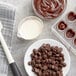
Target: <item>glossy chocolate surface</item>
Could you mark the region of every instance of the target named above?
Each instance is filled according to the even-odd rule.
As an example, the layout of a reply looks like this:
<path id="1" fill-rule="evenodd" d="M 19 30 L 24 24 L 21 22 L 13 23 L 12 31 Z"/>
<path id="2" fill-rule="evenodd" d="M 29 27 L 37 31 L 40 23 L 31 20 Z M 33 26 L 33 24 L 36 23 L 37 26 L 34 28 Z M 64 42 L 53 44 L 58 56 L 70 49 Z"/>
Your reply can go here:
<path id="1" fill-rule="evenodd" d="M 68 38 L 73 38 L 75 36 L 75 32 L 71 29 L 69 29 L 68 31 L 67 29 L 66 36 Z"/>
<path id="2" fill-rule="evenodd" d="M 63 30 L 67 28 L 67 24 L 63 21 L 61 21 L 60 23 L 59 21 L 58 28 L 59 30 Z"/>
<path id="3" fill-rule="evenodd" d="M 76 16 L 74 12 L 70 12 L 68 15 L 68 19 L 71 21 L 74 21 L 76 18 Z"/>
<path id="4" fill-rule="evenodd" d="M 45 18 L 55 18 L 59 16 L 62 12 L 64 9 L 65 4 L 64 0 L 34 0 L 34 6 L 36 10 L 36 12 L 40 15 Z"/>

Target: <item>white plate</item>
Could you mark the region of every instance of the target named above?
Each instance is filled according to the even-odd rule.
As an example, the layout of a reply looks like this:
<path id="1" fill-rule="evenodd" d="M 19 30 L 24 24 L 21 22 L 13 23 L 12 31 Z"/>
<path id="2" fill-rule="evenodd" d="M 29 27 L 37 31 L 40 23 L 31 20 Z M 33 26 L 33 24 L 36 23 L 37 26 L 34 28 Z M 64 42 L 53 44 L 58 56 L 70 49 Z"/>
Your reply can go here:
<path id="1" fill-rule="evenodd" d="M 48 43 L 52 46 L 57 46 L 63 48 L 63 51 L 62 51 L 64 55 L 65 59 L 65 63 L 68 65 L 64 68 L 63 69 L 63 76 L 66 76 L 70 68 L 70 60 L 71 62 L 70 58 L 69 53 L 65 47 L 64 45 L 57 41 L 52 39 L 44 39 L 40 40 L 32 44 L 28 49 L 25 55 L 24 60 L 24 66 L 26 71 L 29 76 L 36 76 L 34 72 L 32 72 L 32 67 L 28 65 L 28 62 L 32 60 L 31 59 L 30 55 L 32 54 L 33 50 L 33 49 L 37 49 L 44 43 Z"/>

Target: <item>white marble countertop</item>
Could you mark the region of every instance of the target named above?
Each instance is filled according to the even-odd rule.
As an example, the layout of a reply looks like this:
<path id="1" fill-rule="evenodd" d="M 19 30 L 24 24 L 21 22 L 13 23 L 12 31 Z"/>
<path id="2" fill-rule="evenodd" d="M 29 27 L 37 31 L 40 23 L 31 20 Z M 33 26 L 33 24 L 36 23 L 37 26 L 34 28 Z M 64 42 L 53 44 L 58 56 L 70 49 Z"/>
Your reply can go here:
<path id="1" fill-rule="evenodd" d="M 25 16 L 35 15 L 32 9 L 31 4 L 31 0 L 0 0 L 0 2 L 6 2 L 14 5 L 15 6 L 17 11 L 16 16 L 16 24 L 14 28 L 13 38 L 12 45 L 13 48 L 12 51 L 13 49 L 12 54 L 18 65 L 19 66 L 23 76 L 27 76 L 25 71 L 24 68 L 24 55 L 26 51 L 26 50 L 29 46 L 30 45 L 34 42 L 39 39 L 47 38 L 51 38 L 55 39 L 59 41 L 51 32 L 50 30 L 52 25 L 52 21 L 50 26 L 50 22 L 48 22 L 44 21 L 45 25 L 45 29 L 44 29 L 42 34 L 36 39 L 32 41 L 26 41 L 18 39 L 16 35 L 17 34 L 17 30 L 18 24 L 22 18 L 27 17 Z M 71 67 L 69 72 L 67 76 L 76 76 L 76 56 L 70 52 L 71 60 Z M 13 76 L 11 71 L 9 67 L 9 69 L 8 76 Z"/>

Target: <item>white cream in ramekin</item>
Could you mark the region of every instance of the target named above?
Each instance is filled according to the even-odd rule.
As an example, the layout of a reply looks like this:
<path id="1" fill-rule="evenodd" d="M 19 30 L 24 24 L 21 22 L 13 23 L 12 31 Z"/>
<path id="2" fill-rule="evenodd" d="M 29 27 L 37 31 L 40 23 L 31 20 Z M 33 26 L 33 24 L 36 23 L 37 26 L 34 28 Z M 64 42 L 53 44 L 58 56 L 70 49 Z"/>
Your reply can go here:
<path id="1" fill-rule="evenodd" d="M 30 40 L 35 38 L 39 36 L 41 34 L 43 27 L 43 21 L 39 18 L 34 16 L 30 16 L 25 18 L 20 22 L 20 23 L 18 27 L 18 31 L 17 36 L 20 38 L 22 38 L 26 40 Z"/>

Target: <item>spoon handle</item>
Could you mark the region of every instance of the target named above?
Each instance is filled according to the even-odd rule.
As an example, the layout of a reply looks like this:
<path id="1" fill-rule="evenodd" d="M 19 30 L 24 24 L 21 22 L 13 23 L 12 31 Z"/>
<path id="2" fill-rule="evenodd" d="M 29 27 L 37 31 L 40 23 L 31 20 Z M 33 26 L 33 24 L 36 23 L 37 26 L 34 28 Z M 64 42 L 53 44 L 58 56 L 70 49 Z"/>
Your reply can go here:
<path id="1" fill-rule="evenodd" d="M 22 75 L 15 62 L 10 64 L 9 64 L 13 73 L 14 76 L 22 76 Z"/>
<path id="2" fill-rule="evenodd" d="M 8 60 L 10 66 L 13 73 L 13 76 L 22 76 L 20 71 L 17 66 L 9 50 L 7 45 L 1 32 L 0 33 L 0 40 L 3 48 L 6 56 Z"/>

